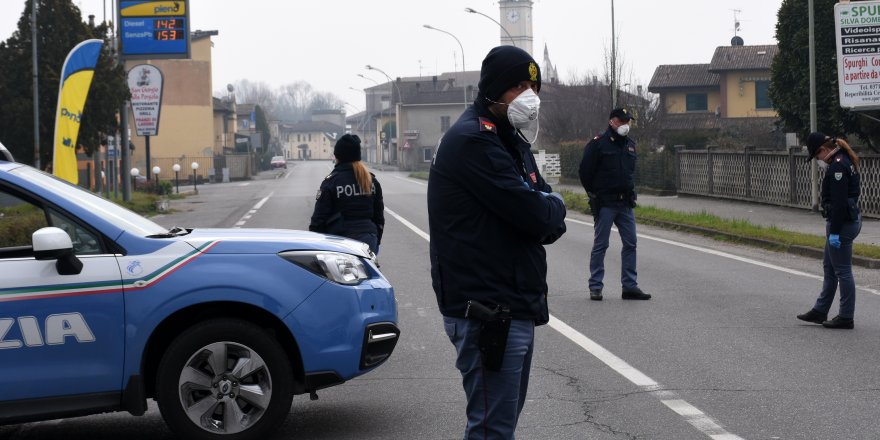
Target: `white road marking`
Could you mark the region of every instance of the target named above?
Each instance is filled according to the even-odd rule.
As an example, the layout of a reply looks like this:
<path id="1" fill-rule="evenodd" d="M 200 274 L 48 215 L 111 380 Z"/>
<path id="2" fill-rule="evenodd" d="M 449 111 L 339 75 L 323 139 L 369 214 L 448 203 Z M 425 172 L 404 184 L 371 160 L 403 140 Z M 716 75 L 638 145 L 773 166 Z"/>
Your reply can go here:
<path id="1" fill-rule="evenodd" d="M 680 415 L 695 428 L 715 440 L 744 440 L 740 437 L 727 432 L 706 414 L 678 397 L 676 393 L 668 390 L 664 390 L 661 385 L 600 345 L 552 315 L 550 316 L 549 326 L 607 365 L 616 372 L 643 390 L 652 393 L 665 405 Z M 430 242 L 430 236 L 410 222 L 386 207 L 385 211 L 425 240 Z M 574 220 L 568 220 L 578 223 L 586 224 L 587 223 Z"/>
<path id="2" fill-rule="evenodd" d="M 692 250 L 746 263 L 790 274 L 822 281 L 824 277 L 792 269 L 748 258 L 739 256 L 725 252 L 702 247 L 637 233 L 638 237 Z M 880 296 L 880 290 L 859 286 L 855 286 L 860 290 Z M 578 220 L 566 218 L 566 221 L 592 227 L 594 224 Z M 616 227 L 611 229 L 616 231 Z"/>
<path id="3" fill-rule="evenodd" d="M 237 222 L 235 223 L 234 228 L 240 228 L 268 201 L 270 197 L 274 196 L 274 192 L 271 192 L 270 194 L 262 199 Z"/>
<path id="4" fill-rule="evenodd" d="M 428 185 L 424 182 L 418 181 L 411 178 L 407 178 L 395 175 L 393 177 L 397 179 L 402 180 L 422 186 Z"/>

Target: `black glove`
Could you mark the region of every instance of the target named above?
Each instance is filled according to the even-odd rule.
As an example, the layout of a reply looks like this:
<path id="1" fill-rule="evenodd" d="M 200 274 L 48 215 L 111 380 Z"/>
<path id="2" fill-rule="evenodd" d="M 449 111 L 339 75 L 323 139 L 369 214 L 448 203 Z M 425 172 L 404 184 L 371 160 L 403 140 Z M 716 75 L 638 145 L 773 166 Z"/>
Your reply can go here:
<path id="1" fill-rule="evenodd" d="M 590 208 L 590 212 L 594 220 L 594 222 L 598 220 L 599 213 L 601 208 L 600 202 L 598 198 L 595 194 L 588 193 L 588 201 Z"/>

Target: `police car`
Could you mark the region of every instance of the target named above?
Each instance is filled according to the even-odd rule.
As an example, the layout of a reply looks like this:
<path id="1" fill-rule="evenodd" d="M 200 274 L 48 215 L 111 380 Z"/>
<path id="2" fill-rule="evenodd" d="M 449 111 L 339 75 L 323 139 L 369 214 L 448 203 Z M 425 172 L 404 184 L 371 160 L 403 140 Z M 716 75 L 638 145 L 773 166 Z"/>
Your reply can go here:
<path id="1" fill-rule="evenodd" d="M 148 397 L 155 399 L 167 424 L 183 439 L 261 439 L 281 423 L 289 412 L 293 395 L 309 393 L 314 400 L 318 389 L 336 385 L 374 369 L 391 355 L 399 336 L 394 290 L 377 268 L 374 255 L 358 241 L 301 231 L 258 229 L 166 229 L 145 218 L 89 192 L 26 165 L 13 162 L 0 145 L 0 425 L 115 411 L 143 415 Z"/>

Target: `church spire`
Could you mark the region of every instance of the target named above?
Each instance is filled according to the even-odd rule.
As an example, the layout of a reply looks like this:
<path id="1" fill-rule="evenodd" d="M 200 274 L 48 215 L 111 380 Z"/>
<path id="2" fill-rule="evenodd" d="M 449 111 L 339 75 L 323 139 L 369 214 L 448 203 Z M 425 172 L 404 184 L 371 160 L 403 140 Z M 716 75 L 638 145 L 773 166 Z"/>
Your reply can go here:
<path id="1" fill-rule="evenodd" d="M 549 55 L 549 51 L 546 43 L 545 42 L 544 53 L 544 58 L 542 64 L 542 80 L 552 84 L 558 83 L 558 77 L 556 68 L 551 61 Z"/>

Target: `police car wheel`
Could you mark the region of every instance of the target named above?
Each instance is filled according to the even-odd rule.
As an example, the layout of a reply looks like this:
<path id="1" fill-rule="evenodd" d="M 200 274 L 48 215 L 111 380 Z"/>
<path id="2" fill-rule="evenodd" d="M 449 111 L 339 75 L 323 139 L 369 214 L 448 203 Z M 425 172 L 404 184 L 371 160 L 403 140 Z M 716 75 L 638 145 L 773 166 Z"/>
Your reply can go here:
<path id="1" fill-rule="evenodd" d="M 163 417 L 170 428 L 184 439 L 264 439 L 285 419 L 291 406 L 293 382 L 291 366 L 286 354 L 273 336 L 261 328 L 249 322 L 233 319 L 217 319 L 198 324 L 186 330 L 171 343 L 159 365 L 156 382 L 156 398 Z"/>

